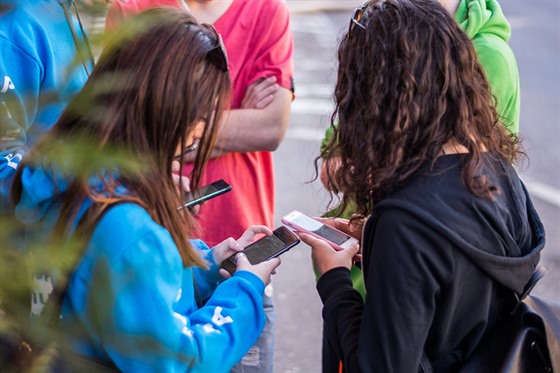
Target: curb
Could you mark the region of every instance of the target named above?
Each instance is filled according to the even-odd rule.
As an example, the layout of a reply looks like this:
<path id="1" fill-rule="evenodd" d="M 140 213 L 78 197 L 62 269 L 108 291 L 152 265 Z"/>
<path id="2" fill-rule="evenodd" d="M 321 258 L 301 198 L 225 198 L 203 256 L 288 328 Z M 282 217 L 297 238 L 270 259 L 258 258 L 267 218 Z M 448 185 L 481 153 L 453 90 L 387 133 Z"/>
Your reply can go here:
<path id="1" fill-rule="evenodd" d="M 352 10 L 359 6 L 363 3 L 363 0 L 287 0 L 288 7 L 291 13 L 309 13 L 325 11 L 337 11 Z"/>

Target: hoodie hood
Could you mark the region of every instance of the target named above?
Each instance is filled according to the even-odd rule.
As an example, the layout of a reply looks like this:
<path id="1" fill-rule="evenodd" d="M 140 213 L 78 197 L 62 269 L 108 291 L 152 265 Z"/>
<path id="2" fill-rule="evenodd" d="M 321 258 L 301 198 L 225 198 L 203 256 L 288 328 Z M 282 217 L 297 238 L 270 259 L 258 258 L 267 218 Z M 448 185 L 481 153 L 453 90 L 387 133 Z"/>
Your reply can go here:
<path id="1" fill-rule="evenodd" d="M 459 4 L 458 8 L 455 14 L 455 19 L 471 40 L 478 34 L 491 34 L 495 35 L 506 42 L 508 42 L 511 35 L 511 28 L 500 6 L 496 0 L 462 0 Z"/>
<path id="2" fill-rule="evenodd" d="M 506 257 L 487 253 L 465 243 L 461 247 L 463 252 L 491 277 L 506 287 L 513 290 L 518 294 L 521 294 L 536 268 L 540 259 L 540 253 L 545 244 L 545 234 L 544 227 L 533 205 L 525 186 L 520 182 L 525 196 L 528 221 L 528 226 L 530 233 L 530 246 L 528 249 L 520 248 L 521 252 L 521 256 Z"/>
<path id="3" fill-rule="evenodd" d="M 22 190 L 20 199 L 15 207 L 15 215 L 18 220 L 25 224 L 33 224 L 44 220 L 46 216 L 52 214 L 58 216 L 60 207 L 56 204 L 61 201 L 63 194 L 67 191 L 70 179 L 59 171 L 54 171 L 50 168 L 26 166 L 22 171 L 21 176 L 21 180 Z M 90 177 L 88 183 L 94 192 L 101 193 L 104 189 L 104 184 L 98 175 Z M 121 185 L 116 188 L 115 192 L 120 195 L 127 195 L 126 188 Z M 90 202 L 86 201 L 80 208 L 82 211 L 89 206 Z M 114 178 L 118 178 L 118 172 L 114 171 L 112 174 Z"/>
<path id="4" fill-rule="evenodd" d="M 473 196 L 464 186 L 461 178 L 460 159 L 461 155 L 451 155 L 439 160 L 433 171 L 419 176 L 407 186 L 380 202 L 373 211 L 363 232 L 373 232 L 376 217 L 382 214 L 383 210 L 396 209 L 427 226 L 426 231 L 431 233 L 443 247 L 448 245 L 455 250 L 459 250 L 490 277 L 507 288 L 521 294 L 537 265 L 545 242 L 545 234 L 543 225 L 534 207 L 527 191 L 512 166 L 501 161 L 491 168 L 487 168 L 481 171 L 481 175 L 488 175 L 492 184 L 497 186 L 500 192 L 495 201 Z M 452 174 L 443 176 L 444 172 Z M 492 167 L 486 162 L 486 167 Z M 419 233 L 411 231 L 412 235 Z"/>
<path id="5" fill-rule="evenodd" d="M 494 242 L 502 251 L 517 250 L 524 252 L 519 256 L 506 256 L 485 252 L 467 238 L 457 232 L 454 226 L 453 218 L 449 216 L 435 218 L 427 212 L 420 209 L 411 209 L 407 203 L 388 201 L 382 204 L 375 210 L 375 214 L 379 214 L 384 208 L 396 208 L 405 210 L 445 236 L 449 242 L 458 248 L 489 276 L 507 288 L 511 289 L 518 294 L 522 293 L 524 288 L 538 264 L 540 257 L 540 251 L 544 248 L 545 241 L 544 228 L 534 209 L 530 200 L 528 200 L 529 218 L 529 223 L 531 235 L 531 247 L 524 249 L 515 245 L 510 237 L 501 230 L 497 233 Z M 369 219 L 368 224 L 373 223 L 374 219 Z M 367 226 L 364 231 L 370 230 Z"/>

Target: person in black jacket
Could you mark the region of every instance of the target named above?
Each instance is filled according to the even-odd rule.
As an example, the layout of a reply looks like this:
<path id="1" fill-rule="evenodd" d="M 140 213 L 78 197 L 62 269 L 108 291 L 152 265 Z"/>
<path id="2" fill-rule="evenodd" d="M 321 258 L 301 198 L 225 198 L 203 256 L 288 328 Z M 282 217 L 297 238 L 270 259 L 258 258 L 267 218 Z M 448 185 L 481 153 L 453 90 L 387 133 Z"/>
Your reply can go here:
<path id="1" fill-rule="evenodd" d="M 339 219 L 325 221 L 361 239 L 361 255 L 366 293 L 365 302 L 352 286 L 349 271 L 360 247 L 337 251 L 324 242 L 302 233 L 302 240 L 312 247 L 312 257 L 320 276 L 317 287 L 324 306 L 325 333 L 347 372 L 421 372 L 427 359 L 435 372 L 453 372 L 462 364 L 488 330 L 510 309 L 512 290 L 520 293 L 536 267 L 544 241 L 544 230 L 527 192 L 512 166 L 523 154 L 516 137 L 508 134 L 499 122 L 488 84 L 471 42 L 441 5 L 431 0 L 370 0 L 355 11 L 348 30 L 338 47 L 339 70 L 335 92 L 336 108 L 333 118 L 338 117 L 339 125 L 325 152 L 339 154 L 342 163 L 337 173 L 328 175 L 337 192 L 343 192 L 342 205 L 355 200 L 357 213 L 350 222 Z"/>

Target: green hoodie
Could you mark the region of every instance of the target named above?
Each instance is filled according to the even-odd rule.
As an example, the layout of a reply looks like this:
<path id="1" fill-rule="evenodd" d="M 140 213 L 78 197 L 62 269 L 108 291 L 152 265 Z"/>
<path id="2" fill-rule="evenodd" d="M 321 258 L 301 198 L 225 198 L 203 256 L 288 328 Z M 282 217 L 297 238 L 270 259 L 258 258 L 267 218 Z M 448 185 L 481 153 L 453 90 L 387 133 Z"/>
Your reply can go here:
<path id="1" fill-rule="evenodd" d="M 502 123 L 513 133 L 517 133 L 519 129 L 520 95 L 519 77 L 516 59 L 508 43 L 511 33 L 511 28 L 497 0 L 461 0 L 454 18 L 472 41 L 477 52 L 478 59 L 485 71 L 493 93 L 497 101 L 496 105 L 497 111 L 501 118 Z"/>

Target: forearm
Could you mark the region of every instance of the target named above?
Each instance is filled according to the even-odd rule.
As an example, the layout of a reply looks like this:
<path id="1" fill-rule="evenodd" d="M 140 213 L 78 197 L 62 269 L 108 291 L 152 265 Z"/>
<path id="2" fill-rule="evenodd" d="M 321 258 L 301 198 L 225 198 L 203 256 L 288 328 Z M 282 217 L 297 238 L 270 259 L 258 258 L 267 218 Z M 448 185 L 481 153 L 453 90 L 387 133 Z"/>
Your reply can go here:
<path id="1" fill-rule="evenodd" d="M 359 333 L 363 310 L 363 302 L 361 296 L 352 286 L 348 270 L 344 268 L 336 268 L 322 275 L 317 284 L 317 289 L 324 305 L 323 310 L 323 317 L 325 324 L 327 336 L 342 361 L 346 371 L 351 372 L 359 371 L 357 355 L 358 349 Z"/>
<path id="2" fill-rule="evenodd" d="M 224 154 L 235 152 L 274 151 L 279 145 L 283 139 L 288 125 L 290 112 L 291 98 L 291 94 L 286 88 L 280 88 L 276 94 L 273 102 L 265 108 L 261 109 L 241 109 L 231 110 L 225 113 L 223 117 L 217 144 L 212 156 L 217 157 Z"/>

